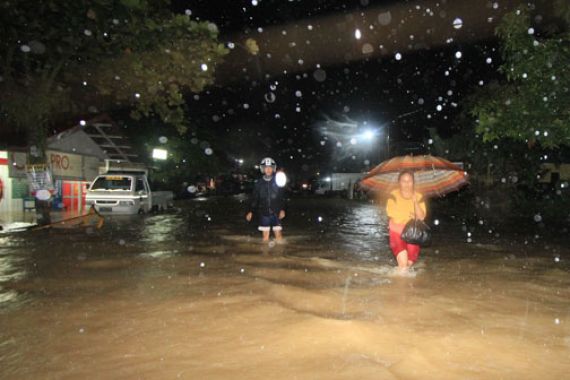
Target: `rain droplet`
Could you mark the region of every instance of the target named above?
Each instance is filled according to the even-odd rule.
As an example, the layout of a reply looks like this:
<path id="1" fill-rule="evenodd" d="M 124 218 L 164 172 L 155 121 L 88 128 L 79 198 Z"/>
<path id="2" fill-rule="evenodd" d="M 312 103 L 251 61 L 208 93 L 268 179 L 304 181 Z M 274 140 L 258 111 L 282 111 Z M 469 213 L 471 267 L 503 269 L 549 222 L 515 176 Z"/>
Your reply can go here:
<path id="1" fill-rule="evenodd" d="M 365 43 L 362 47 L 362 53 L 365 54 L 370 54 L 374 52 L 374 47 L 369 43 Z"/>
<path id="2" fill-rule="evenodd" d="M 402 57 L 401 53 L 397 52 L 395 55 L 395 59 L 399 61 L 400 59 L 401 61 Z"/>
<path id="3" fill-rule="evenodd" d="M 455 56 L 458 60 L 459 59 L 462 57 L 462 53 L 461 51 L 457 51 L 455 54 Z"/>
<path id="4" fill-rule="evenodd" d="M 486 62 L 487 64 L 491 64 L 492 62 L 492 58 L 488 57 L 486 60 Z"/>
<path id="5" fill-rule="evenodd" d="M 295 92 L 295 96 L 298 97 L 302 97 L 302 92 L 298 90 Z"/>
<path id="6" fill-rule="evenodd" d="M 274 103 L 276 99 L 276 95 L 272 92 L 268 92 L 270 93 L 266 93 L 264 97 L 266 102 L 270 103 Z"/>
<path id="7" fill-rule="evenodd" d="M 202 65 L 201 63 L 201 70 L 203 71 L 207 71 L 208 69 L 208 68 L 207 64 L 203 63 Z"/>
<path id="8" fill-rule="evenodd" d="M 187 16 L 191 16 L 192 15 L 192 11 L 189 9 L 187 9 L 186 8 L 185 13 Z"/>
<path id="9" fill-rule="evenodd" d="M 27 45 L 23 44 L 25 45 L 21 45 L 20 50 L 25 53 L 27 53 L 31 51 L 31 48 Z"/>
<path id="10" fill-rule="evenodd" d="M 201 262 L 200 265 L 201 268 L 203 268 L 207 265 L 203 262 Z"/>
<path id="11" fill-rule="evenodd" d="M 195 193 L 197 191 L 197 187 L 193 185 L 191 185 L 187 187 L 187 191 L 190 193 Z"/>
<path id="12" fill-rule="evenodd" d="M 378 21 L 380 25 L 385 26 L 389 25 L 390 24 L 392 20 L 392 16 L 390 11 L 382 13 L 381 12 L 378 16 Z"/>
<path id="13" fill-rule="evenodd" d="M 324 82 L 326 79 L 326 72 L 322 69 L 318 68 L 320 69 L 315 70 L 313 74 L 314 79 L 319 82 Z"/>
<path id="14" fill-rule="evenodd" d="M 359 30 L 361 29 L 356 29 L 354 33 L 355 37 L 357 40 L 361 39 L 362 35 L 361 31 Z"/>
<path id="15" fill-rule="evenodd" d="M 453 22 L 453 27 L 458 30 L 462 28 L 463 24 L 463 20 L 462 19 L 458 17 L 459 18 L 455 18 Z"/>
<path id="16" fill-rule="evenodd" d="M 167 143 L 168 139 L 166 136 L 160 136 L 162 137 L 158 137 L 160 138 L 158 139 L 160 143 L 165 144 L 163 143 Z"/>
<path id="17" fill-rule="evenodd" d="M 438 226 L 440 223 L 441 222 L 437 219 L 434 220 L 434 225 Z"/>
<path id="18" fill-rule="evenodd" d="M 538 223 L 542 221 L 542 216 L 539 214 L 535 214 L 534 217 L 534 221 Z"/>
<path id="19" fill-rule="evenodd" d="M 528 30 L 528 34 L 530 35 L 534 35 L 535 31 L 534 28 L 530 27 Z"/>

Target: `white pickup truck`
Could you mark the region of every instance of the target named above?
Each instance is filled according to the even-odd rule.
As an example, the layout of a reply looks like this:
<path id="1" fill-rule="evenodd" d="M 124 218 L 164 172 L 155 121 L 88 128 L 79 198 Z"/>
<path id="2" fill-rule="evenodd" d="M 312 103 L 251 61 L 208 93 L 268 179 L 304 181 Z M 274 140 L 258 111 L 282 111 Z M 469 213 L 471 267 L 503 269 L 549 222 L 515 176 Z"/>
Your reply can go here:
<path id="1" fill-rule="evenodd" d="M 146 213 L 150 211 L 161 211 L 173 206 L 173 193 L 170 191 L 165 191 L 151 192 L 147 177 L 148 172 L 145 167 L 132 164 L 114 164 L 111 166 L 108 161 L 104 168 L 100 169 L 101 174 L 94 179 L 89 188 L 86 195 L 86 204 L 89 208 L 92 204 L 99 213 L 128 214 Z"/>

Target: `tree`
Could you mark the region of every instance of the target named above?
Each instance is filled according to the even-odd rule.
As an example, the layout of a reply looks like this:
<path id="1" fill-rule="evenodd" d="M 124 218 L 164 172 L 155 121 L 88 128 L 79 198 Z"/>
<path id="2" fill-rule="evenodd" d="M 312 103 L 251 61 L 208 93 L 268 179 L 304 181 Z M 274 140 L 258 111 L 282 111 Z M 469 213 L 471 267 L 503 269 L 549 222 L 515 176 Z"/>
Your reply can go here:
<path id="1" fill-rule="evenodd" d="M 0 79 L 0 119 L 9 125 L 26 130 L 31 143 L 43 151 L 48 128 L 60 114 L 84 114 L 95 104 L 105 107 L 130 107 L 134 118 L 154 115 L 184 132 L 188 126 L 185 115 L 186 108 L 183 96 L 184 91 L 198 92 L 213 82 L 215 68 L 227 51 L 217 40 L 218 31 L 216 25 L 206 22 L 195 22 L 187 16 L 172 13 L 169 0 L 80 0 L 68 1 L 46 0 L 15 0 L 0 3 Z"/>
<path id="2" fill-rule="evenodd" d="M 471 104 L 470 113 L 478 120 L 477 131 L 485 141 L 492 141 L 504 138 L 527 143 L 530 147 L 538 143 L 544 148 L 555 148 L 561 145 L 570 145 L 570 76 L 570 33 L 558 30 L 540 37 L 535 29 L 531 26 L 529 8 L 522 7 L 504 17 L 496 32 L 500 40 L 503 63 L 500 68 L 506 78 L 506 82 L 483 90 L 475 95 Z M 560 17 L 569 17 L 569 5 L 560 2 Z"/>

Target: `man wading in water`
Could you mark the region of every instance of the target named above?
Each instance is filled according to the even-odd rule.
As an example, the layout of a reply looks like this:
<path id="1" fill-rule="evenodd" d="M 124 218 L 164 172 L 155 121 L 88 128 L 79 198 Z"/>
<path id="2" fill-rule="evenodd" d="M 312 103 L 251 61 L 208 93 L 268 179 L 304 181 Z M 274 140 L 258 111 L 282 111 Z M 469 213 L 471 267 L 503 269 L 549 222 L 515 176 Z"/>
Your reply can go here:
<path id="1" fill-rule="evenodd" d="M 246 219 L 249 223 L 253 217 L 253 211 L 257 212 L 259 223 L 258 229 L 262 232 L 263 240 L 265 242 L 269 241 L 271 229 L 274 233 L 277 242 L 282 241 L 282 228 L 281 221 L 285 216 L 285 203 L 284 184 L 276 182 L 276 162 L 271 158 L 267 157 L 262 160 L 260 165 L 260 169 L 263 174 L 262 178 L 256 181 L 253 192 L 249 210 L 246 215 Z"/>

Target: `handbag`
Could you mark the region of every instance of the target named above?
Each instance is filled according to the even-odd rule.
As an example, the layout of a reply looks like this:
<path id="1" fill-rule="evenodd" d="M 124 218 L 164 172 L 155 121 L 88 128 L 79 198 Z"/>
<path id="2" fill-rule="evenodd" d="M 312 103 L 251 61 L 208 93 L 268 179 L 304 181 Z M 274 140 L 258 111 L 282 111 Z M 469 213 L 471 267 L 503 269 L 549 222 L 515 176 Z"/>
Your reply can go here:
<path id="1" fill-rule="evenodd" d="M 415 202 L 414 204 L 414 219 L 407 222 L 402 232 L 401 237 L 406 243 L 418 245 L 423 246 L 428 246 L 431 242 L 431 230 L 429 226 L 423 221 L 416 218 L 416 213 Z"/>

